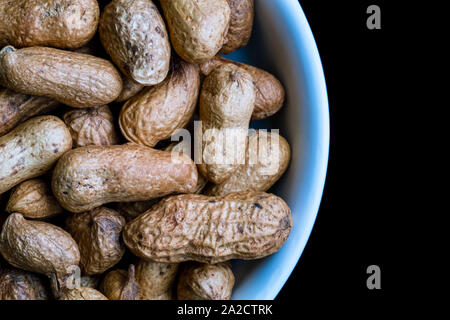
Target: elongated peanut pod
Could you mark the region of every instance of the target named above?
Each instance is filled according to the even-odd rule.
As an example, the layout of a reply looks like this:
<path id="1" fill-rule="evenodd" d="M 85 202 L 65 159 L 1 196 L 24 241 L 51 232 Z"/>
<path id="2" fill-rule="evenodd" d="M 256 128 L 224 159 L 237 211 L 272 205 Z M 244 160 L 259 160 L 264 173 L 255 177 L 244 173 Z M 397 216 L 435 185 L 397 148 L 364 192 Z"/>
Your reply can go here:
<path id="1" fill-rule="evenodd" d="M 19 47 L 44 46 L 72 49 L 80 47 L 87 43 L 94 35 L 97 29 L 100 11 L 97 1 L 93 0 L 11 0 L 0 0 L 0 46 L 11 45 Z"/>
<path id="2" fill-rule="evenodd" d="M 185 155 L 178 155 L 134 144 L 111 146 L 91 146 L 74 149 L 70 151 L 58 161 L 53 173 L 52 188 L 56 198 L 65 209 L 74 212 L 81 212 L 90 210 L 110 202 L 125 202 L 142 201 L 164 196 L 173 193 L 188 193 L 193 191 L 196 187 L 198 176 L 196 167 L 193 161 Z"/>
<path id="3" fill-rule="evenodd" d="M 174 290 L 174 284 L 179 268 L 179 264 L 162 263 L 151 261 L 147 261 L 141 259 L 136 266 L 136 280 L 139 285 L 139 300 L 171 300 L 175 299 Z"/>
<path id="4" fill-rule="evenodd" d="M 124 241 L 127 246 L 136 256 L 160 262 L 172 263 L 193 260 L 206 263 L 216 263 L 234 259 L 258 259 L 271 254 L 279 250 L 286 240 L 292 227 L 291 211 L 285 202 L 280 198 L 274 195 L 261 192 L 232 193 L 223 197 L 210 197 L 202 195 L 180 195 L 168 197 L 126 225 L 123 235 Z"/>
<path id="5" fill-rule="evenodd" d="M 54 116 L 39 116 L 31 119 L 23 123 L 10 132 L 0 138 L 0 194 L 5 192 L 20 183 L 26 180 L 37 177 L 47 172 L 62 155 L 72 147 L 72 138 L 68 129 L 64 123 L 58 118 Z"/>
<path id="6" fill-rule="evenodd" d="M 122 82 L 120 74 L 109 61 L 86 54 L 43 47 L 34 47 L 18 49 L 9 46 L 0 50 L 0 85 L 21 93 L 48 97 L 70 106 L 78 108 L 93 107 L 107 104 L 115 100 L 119 95 L 122 89 Z"/>

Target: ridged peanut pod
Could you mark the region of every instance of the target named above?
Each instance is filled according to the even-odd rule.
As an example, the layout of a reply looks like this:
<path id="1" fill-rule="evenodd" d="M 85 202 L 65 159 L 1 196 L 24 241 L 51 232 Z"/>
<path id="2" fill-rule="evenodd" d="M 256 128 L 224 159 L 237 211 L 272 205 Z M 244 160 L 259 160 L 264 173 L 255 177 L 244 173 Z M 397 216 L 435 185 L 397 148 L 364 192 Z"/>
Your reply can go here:
<path id="1" fill-rule="evenodd" d="M 99 29 L 100 38 L 104 48 L 111 57 L 113 61 L 123 73 L 139 84 L 148 86 L 157 84 L 163 81 L 167 75 L 170 63 L 171 49 L 169 39 L 164 22 L 159 13 L 158 9 L 151 0 L 113 0 L 103 10 L 100 22 Z"/>
<path id="2" fill-rule="evenodd" d="M 191 260 L 212 264 L 233 259 L 259 259 L 278 251 L 286 240 L 292 227 L 292 221 L 290 209 L 282 199 L 274 195 L 261 192 L 244 192 L 231 194 L 223 197 L 210 197 L 202 195 L 180 195 L 168 197 L 126 225 L 123 235 L 124 241 L 127 246 L 136 256 L 160 262 L 173 263 Z"/>
<path id="3" fill-rule="evenodd" d="M 47 97 L 76 108 L 83 108 L 104 105 L 114 101 L 122 91 L 122 82 L 120 74 L 109 61 L 86 54 L 43 47 L 34 47 L 18 49 L 9 46 L 0 50 L 0 85 L 21 93 Z"/>
<path id="4" fill-rule="evenodd" d="M 175 280 L 178 272 L 179 264 L 164 263 L 142 260 L 141 258 L 136 267 L 136 280 L 139 285 L 139 300 L 175 300 L 174 287 Z"/>
<path id="5" fill-rule="evenodd" d="M 246 153 L 246 162 L 235 171 L 223 182 L 219 184 L 209 186 L 203 193 L 207 195 L 220 196 L 235 192 L 250 191 L 267 191 L 283 174 L 287 169 L 290 159 L 290 148 L 288 142 L 277 133 L 273 133 L 261 130 L 259 130 L 249 136 Z"/>
<path id="6" fill-rule="evenodd" d="M 125 225 L 125 218 L 114 210 L 104 207 L 100 207 L 84 213 L 69 216 L 66 221 L 66 225 L 67 229 L 77 243 L 80 251 L 81 257 L 80 263 L 82 272 L 88 275 L 101 274 L 112 267 L 121 260 L 125 252 L 125 248 L 121 240 L 121 234 L 122 230 Z"/>
<path id="7" fill-rule="evenodd" d="M 240 159 L 241 155 L 245 154 L 246 139 L 255 100 L 255 87 L 251 76 L 243 69 L 232 64 L 224 64 L 213 70 L 204 80 L 200 97 L 200 106 L 199 117 L 202 122 L 202 161 L 199 165 L 199 170 L 208 180 L 217 184 L 223 182 L 240 164 L 245 162 L 245 156 Z"/>
<path id="8" fill-rule="evenodd" d="M 177 287 L 177 298 L 180 300 L 229 300 L 232 294 L 232 290 L 235 282 L 235 278 L 229 262 L 225 262 L 212 265 L 208 264 L 192 262 L 187 262 L 181 269 Z"/>
<path id="9" fill-rule="evenodd" d="M 153 87 L 146 88 L 137 95 L 126 102 L 122 108 L 119 118 L 119 124 L 122 132 L 126 139 L 133 142 L 151 147 L 155 146 L 159 141 L 170 138 L 176 130 L 185 126 L 193 116 L 196 107 L 200 86 L 200 78 L 198 66 L 183 61 L 174 59 L 168 76 L 163 82 Z"/>
<path id="10" fill-rule="evenodd" d="M 61 48 L 72 49 L 80 47 L 87 43 L 94 35 L 97 29 L 99 18 L 99 7 L 97 1 L 92 0 L 0 0 L 0 46 L 11 45 L 19 47 L 48 46 Z"/>
<path id="11" fill-rule="evenodd" d="M 196 167 L 193 161 L 185 155 L 178 155 L 134 144 L 110 146 L 91 146 L 74 149 L 65 154 L 58 162 L 53 172 L 52 187 L 55 196 L 63 207 L 72 212 L 84 212 L 110 202 L 128 202 L 148 200 L 173 193 L 188 193 L 193 191 L 197 183 L 198 176 Z"/>
<path id="12" fill-rule="evenodd" d="M 251 75 L 255 83 L 256 94 L 255 105 L 252 116 L 252 120 L 258 120 L 266 118 L 273 115 L 282 108 L 285 98 L 285 91 L 283 86 L 277 78 L 271 74 L 261 69 L 245 64 L 229 60 L 220 56 L 216 56 L 211 60 L 200 65 L 201 72 L 205 76 L 209 75 L 215 68 L 226 63 L 231 63 L 244 69 Z"/>
<path id="13" fill-rule="evenodd" d="M 0 194 L 5 192 L 20 183 L 26 180 L 37 177 L 47 172 L 62 155 L 72 147 L 72 139 L 69 130 L 61 120 L 54 116 L 39 116 L 31 119 L 23 123 L 7 134 L 0 138 Z"/>
<path id="14" fill-rule="evenodd" d="M 14 268 L 8 268 L 0 271 L 0 300 L 49 300 L 50 295 L 48 283 L 48 279 L 42 276 L 22 270 Z"/>
<path id="15" fill-rule="evenodd" d="M 170 35 L 170 39 L 173 46 L 178 55 L 186 61 L 193 63 L 201 63 L 209 60 L 217 54 L 222 47 L 225 41 L 229 26 L 231 10 L 228 4 L 227 0 L 197 0 L 193 1 L 177 0 L 161 0 L 160 2 L 167 22 Z"/>
<path id="16" fill-rule="evenodd" d="M 59 300 L 110 300 L 106 297 L 100 292 L 95 289 L 88 287 L 79 287 L 81 288 L 77 288 L 69 290 L 65 290 L 59 298 Z"/>
<path id="17" fill-rule="evenodd" d="M 52 110 L 61 105 L 60 103 L 55 100 L 44 97 L 34 96 L 27 95 L 15 92 L 9 89 L 1 88 L 0 91 L 0 136 L 5 134 L 19 124 L 34 116 L 45 113 Z"/>
<path id="18" fill-rule="evenodd" d="M 0 252 L 6 261 L 17 268 L 46 275 L 54 281 L 56 279 L 56 290 L 65 288 L 72 275 L 77 271 L 80 258 L 80 254 L 76 243 L 69 233 L 58 227 L 48 223 L 39 221 L 31 221 L 25 220 L 21 214 L 13 213 L 7 219 L 4 223 L 0 237 Z"/>
<path id="19" fill-rule="evenodd" d="M 231 11 L 230 26 L 226 37 L 226 41 L 220 52 L 226 54 L 233 52 L 247 45 L 250 39 L 253 27 L 254 17 L 254 0 L 227 0 L 230 6 Z"/>

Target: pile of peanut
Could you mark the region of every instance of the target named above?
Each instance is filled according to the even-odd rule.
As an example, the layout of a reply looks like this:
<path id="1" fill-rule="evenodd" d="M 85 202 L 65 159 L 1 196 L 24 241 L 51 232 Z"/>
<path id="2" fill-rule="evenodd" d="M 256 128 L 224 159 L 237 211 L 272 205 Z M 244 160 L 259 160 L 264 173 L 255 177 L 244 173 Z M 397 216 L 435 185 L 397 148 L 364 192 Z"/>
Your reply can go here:
<path id="1" fill-rule="evenodd" d="M 292 228 L 291 210 L 279 196 L 265 192 L 286 172 L 290 159 L 289 143 L 277 133 L 260 130 L 249 132 L 250 122 L 272 116 L 283 106 L 285 95 L 282 85 L 272 74 L 255 67 L 225 59 L 217 54 L 228 54 L 248 44 L 252 32 L 254 17 L 254 0 L 113 0 L 105 4 L 92 0 L 0 0 L 0 300 L 108 300 L 230 299 L 235 282 L 230 259 L 260 259 L 276 252 L 283 246 Z M 180 150 L 181 142 L 170 142 L 175 134 L 184 129 L 191 132 L 195 118 L 200 122 L 200 161 Z M 237 130 L 242 162 L 222 162 L 230 147 L 221 141 L 228 129 Z M 252 154 L 262 152 L 265 161 L 253 161 Z"/>

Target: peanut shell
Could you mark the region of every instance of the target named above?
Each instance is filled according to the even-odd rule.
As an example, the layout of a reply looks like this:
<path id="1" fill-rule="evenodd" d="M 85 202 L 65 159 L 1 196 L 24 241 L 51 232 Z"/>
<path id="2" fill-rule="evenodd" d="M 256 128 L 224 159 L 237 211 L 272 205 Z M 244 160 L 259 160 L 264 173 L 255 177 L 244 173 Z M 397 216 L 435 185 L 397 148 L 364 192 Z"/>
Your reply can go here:
<path id="1" fill-rule="evenodd" d="M 231 53 L 247 45 L 250 39 L 253 27 L 254 17 L 254 0 L 227 0 L 231 10 L 230 21 L 230 25 L 226 36 L 226 40 L 220 52 L 226 54 Z"/>
<path id="2" fill-rule="evenodd" d="M 100 286 L 100 290 L 111 300 L 138 300 L 140 288 L 135 278 L 135 269 L 134 265 L 130 265 L 128 272 L 120 269 L 109 272 L 106 276 L 102 282 Z"/>
<path id="3" fill-rule="evenodd" d="M 95 289 L 88 287 L 79 287 L 81 288 L 77 288 L 70 290 L 65 290 L 64 292 L 59 299 L 60 300 L 108 300 L 108 298 L 106 297 L 100 292 Z"/>
<path id="4" fill-rule="evenodd" d="M 178 270 L 179 264 L 162 263 L 151 261 L 146 261 L 141 259 L 136 266 L 136 280 L 139 286 L 139 300 L 175 300 L 174 289 L 174 285 Z"/>
<path id="5" fill-rule="evenodd" d="M 173 263 L 191 260 L 212 264 L 233 259 L 259 259 L 278 251 L 286 240 L 292 227 L 292 219 L 290 209 L 282 199 L 274 195 L 261 192 L 244 192 L 230 194 L 223 197 L 212 197 L 188 194 L 168 197 L 126 225 L 123 234 L 123 238 L 126 245 L 135 256 L 159 262 Z"/>
<path id="6" fill-rule="evenodd" d="M 39 275 L 22 270 L 13 268 L 9 268 L 0 272 L 0 300 L 49 300 L 50 296 L 48 285 L 48 280 Z"/>

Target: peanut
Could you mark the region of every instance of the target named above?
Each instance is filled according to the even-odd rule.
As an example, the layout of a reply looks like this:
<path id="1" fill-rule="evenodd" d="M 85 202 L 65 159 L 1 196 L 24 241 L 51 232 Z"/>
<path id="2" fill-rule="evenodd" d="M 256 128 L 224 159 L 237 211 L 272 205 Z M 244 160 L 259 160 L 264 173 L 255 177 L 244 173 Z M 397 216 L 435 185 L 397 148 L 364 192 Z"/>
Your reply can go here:
<path id="1" fill-rule="evenodd" d="M 228 54 L 237 50 L 247 45 L 250 39 L 253 27 L 254 15 L 254 0 L 227 0 L 231 10 L 230 20 L 230 24 L 224 45 L 220 51 L 221 53 Z"/>

